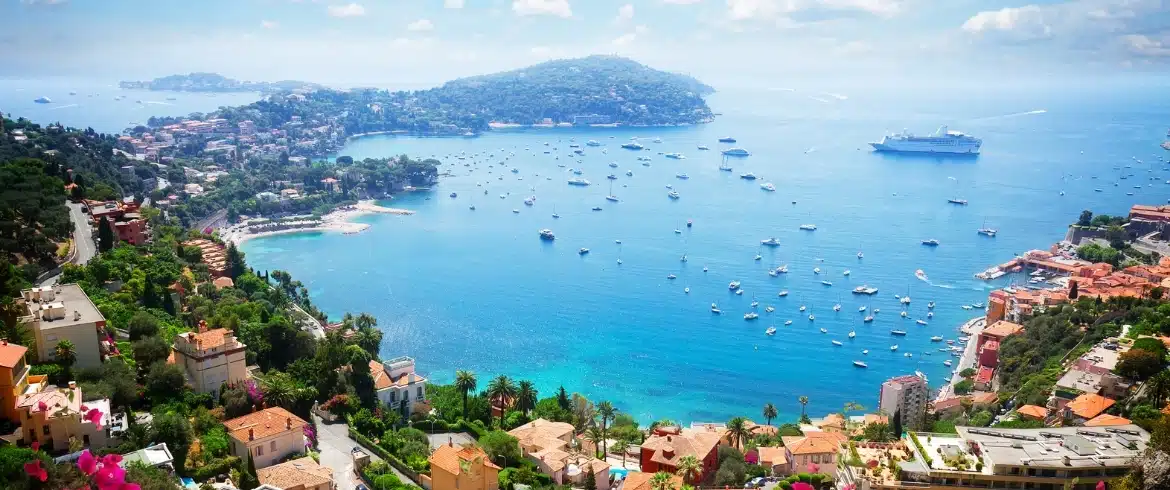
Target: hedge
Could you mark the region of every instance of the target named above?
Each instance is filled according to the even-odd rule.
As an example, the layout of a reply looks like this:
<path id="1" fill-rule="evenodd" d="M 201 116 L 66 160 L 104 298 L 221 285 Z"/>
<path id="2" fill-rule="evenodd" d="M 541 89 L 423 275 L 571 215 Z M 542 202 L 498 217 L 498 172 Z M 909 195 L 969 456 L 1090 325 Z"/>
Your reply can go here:
<path id="1" fill-rule="evenodd" d="M 915 446 L 919 452 L 922 456 L 926 464 L 928 469 L 932 466 L 932 459 L 928 452 L 924 449 L 919 440 L 915 432 L 909 432 L 910 437 Z"/>
<path id="2" fill-rule="evenodd" d="M 349 437 L 357 442 L 366 449 L 372 452 L 380 457 L 393 467 L 407 476 L 415 483 L 419 483 L 419 474 L 408 465 L 397 457 L 371 441 L 371 440 L 359 433 L 351 427 L 348 431 Z"/>
<path id="3" fill-rule="evenodd" d="M 229 474 L 231 469 L 239 467 L 240 463 L 240 458 L 233 456 L 226 457 L 214 460 L 201 467 L 188 471 L 188 476 L 197 482 L 202 482 L 213 478 L 221 474 Z"/>
<path id="4" fill-rule="evenodd" d="M 475 421 L 470 423 L 461 418 L 455 423 L 451 423 L 441 420 L 435 420 L 432 426 L 432 422 L 425 420 L 411 422 L 409 426 L 427 433 L 464 432 L 470 434 L 473 438 L 478 440 L 486 434 L 488 430 L 481 422 Z"/>

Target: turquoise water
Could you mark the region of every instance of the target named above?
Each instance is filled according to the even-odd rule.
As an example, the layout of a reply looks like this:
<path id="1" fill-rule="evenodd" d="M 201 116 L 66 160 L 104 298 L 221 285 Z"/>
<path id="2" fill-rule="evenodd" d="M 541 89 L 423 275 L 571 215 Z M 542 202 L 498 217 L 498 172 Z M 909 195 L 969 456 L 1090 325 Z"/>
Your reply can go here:
<path id="1" fill-rule="evenodd" d="M 99 132 L 116 133 L 138 124 L 143 124 L 152 116 L 184 116 L 193 112 L 210 112 L 222 106 L 236 106 L 251 103 L 260 97 L 254 93 L 229 93 L 219 94 L 130 90 L 118 89 L 116 81 L 66 78 L 34 79 L 0 78 L 0 110 L 15 117 L 24 117 L 40 124 L 60 122 L 68 126 L 82 128 L 91 127 Z M 53 101 L 47 104 L 34 103 L 34 99 L 44 96 Z M 113 100 L 117 96 L 123 96 L 123 100 Z"/>
<path id="2" fill-rule="evenodd" d="M 605 400 L 640 419 L 723 420 L 741 413 L 758 418 L 763 403 L 775 402 L 784 421 L 799 415 L 798 396 L 809 395 L 812 415 L 839 409 L 848 400 L 874 408 L 881 380 L 921 369 L 936 386 L 948 371 L 930 335 L 955 336 L 956 326 L 975 315 L 959 306 L 984 300 L 992 285 L 973 279 L 972 274 L 1032 248 L 1047 248 L 1083 209 L 1121 214 L 1133 203 L 1162 203 L 1170 196 L 1160 147 L 1170 103 L 1155 84 L 1138 80 L 1056 90 L 1051 87 L 905 90 L 857 89 L 856 93 L 818 94 L 786 90 L 716 93 L 709 102 L 722 116 L 709 125 L 666 129 L 544 130 L 500 132 L 476 138 L 371 137 L 354 141 L 341 153 L 360 158 L 404 154 L 439 157 L 455 176 L 443 179 L 432 192 L 403 195 L 385 204 L 417 210 L 416 216 L 365 216 L 372 227 L 358 236 L 324 233 L 272 237 L 247 242 L 243 249 L 256 269 L 287 269 L 307 285 L 316 303 L 333 317 L 348 311 L 376 314 L 385 333 L 383 357 L 410 354 L 435 381 L 450 382 L 456 369 L 474 369 L 483 383 L 496 373 L 534 380 L 544 396 L 559 386 Z M 944 123 L 985 139 L 984 152 L 977 160 L 871 154 L 864 143 L 905 127 L 923 134 Z M 731 161 L 735 172 L 719 172 L 718 136 L 735 136 L 752 157 Z M 588 147 L 579 164 L 569 157 L 568 139 L 602 141 L 609 154 Z M 556 164 L 582 168 L 592 187 L 566 186 L 570 173 Z M 641 136 L 653 152 L 630 152 L 617 147 L 632 136 Z M 899 319 L 896 294 L 911 294 L 910 319 Z M 857 310 L 862 305 L 883 310 L 874 323 L 864 325 Z M 856 297 L 849 290 L 862 283 L 881 288 L 875 297 Z M 928 326 L 915 325 L 931 299 L 939 304 Z M 753 297 L 761 302 L 759 321 L 743 321 Z M 605 202 L 610 172 L 619 176 L 612 189 L 622 202 Z M 556 231 L 556 242 L 541 242 L 536 231 L 547 227 Z M 791 273 L 772 279 L 766 269 L 787 263 Z M 995 239 L 975 234 L 984 223 L 1001 231 Z M 505 166 L 487 164 L 501 159 L 500 148 L 516 153 Z M 666 160 L 656 152 L 685 152 L 686 160 Z M 761 249 L 760 239 L 776 236 L 783 245 Z M 735 297 L 726 285 L 741 280 L 746 293 Z M 559 160 L 542 153 L 546 141 L 558 147 Z M 818 317 L 812 323 L 796 309 L 803 303 Z M 761 176 L 755 183 L 738 178 L 746 170 Z M 676 202 L 667 198 L 667 183 L 682 195 Z M 966 207 L 946 203 L 955 196 L 971 201 Z M 928 237 L 942 242 L 936 249 L 919 244 Z M 639 155 L 653 156 L 650 168 L 634 160 Z M 481 155 L 460 161 L 449 156 L 462 152 Z M 816 223 L 816 232 L 797 230 L 801 223 Z M 535 193 L 536 206 L 524 206 L 521 199 Z M 710 303 L 717 302 L 725 315 L 711 315 Z M 762 182 L 773 182 L 778 192 L 761 191 Z M 771 323 L 780 331 L 772 338 L 763 334 Z M 893 328 L 910 331 L 906 337 L 890 337 Z M 917 280 L 915 269 L 924 269 L 930 281 Z M 866 360 L 869 369 L 854 368 L 853 360 Z"/>

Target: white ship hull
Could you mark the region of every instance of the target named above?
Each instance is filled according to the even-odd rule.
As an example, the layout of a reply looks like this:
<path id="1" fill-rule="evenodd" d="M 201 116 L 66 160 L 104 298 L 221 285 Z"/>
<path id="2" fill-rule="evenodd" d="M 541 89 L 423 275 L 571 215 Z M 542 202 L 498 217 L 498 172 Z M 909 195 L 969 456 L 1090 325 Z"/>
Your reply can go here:
<path id="1" fill-rule="evenodd" d="M 979 153 L 983 140 L 954 131 L 950 131 L 944 126 L 930 136 L 914 136 L 908 133 L 886 136 L 879 142 L 870 144 L 876 151 L 893 152 L 956 154 L 974 155 Z"/>

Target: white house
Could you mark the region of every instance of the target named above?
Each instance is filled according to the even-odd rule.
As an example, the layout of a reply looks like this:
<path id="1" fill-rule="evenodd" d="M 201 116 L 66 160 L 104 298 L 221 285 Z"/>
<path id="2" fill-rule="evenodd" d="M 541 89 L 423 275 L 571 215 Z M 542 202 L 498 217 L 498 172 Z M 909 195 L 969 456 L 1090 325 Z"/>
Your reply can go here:
<path id="1" fill-rule="evenodd" d="M 374 360 L 370 362 L 371 375 L 374 380 L 377 397 L 381 403 L 403 412 L 404 416 L 408 416 L 416 412 L 428 412 L 430 408 L 425 392 L 426 378 L 415 373 L 415 362 L 412 358 L 403 356 L 380 363 Z"/>

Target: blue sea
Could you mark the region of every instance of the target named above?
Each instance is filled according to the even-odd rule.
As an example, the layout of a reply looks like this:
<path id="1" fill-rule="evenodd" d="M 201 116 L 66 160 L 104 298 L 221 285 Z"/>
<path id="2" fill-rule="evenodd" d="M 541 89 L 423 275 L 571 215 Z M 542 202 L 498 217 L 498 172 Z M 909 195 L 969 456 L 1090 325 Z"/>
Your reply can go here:
<path id="1" fill-rule="evenodd" d="M 777 404 L 783 421 L 799 416 L 798 396 L 807 395 L 812 416 L 838 410 L 849 400 L 874 409 L 882 380 L 921 369 L 937 387 L 950 371 L 931 336 L 957 337 L 956 327 L 979 312 L 960 309 L 1014 278 L 985 283 L 971 275 L 1025 251 L 1057 242 L 1082 210 L 1120 215 L 1133 203 L 1164 203 L 1170 196 L 1170 173 L 1158 158 L 1170 118 L 1165 79 L 1132 77 L 1087 82 L 1049 81 L 1024 84 L 902 87 L 863 80 L 827 91 L 783 88 L 722 90 L 708 99 L 719 116 L 713 123 L 689 127 L 497 131 L 477 138 L 368 137 L 354 140 L 340 153 L 358 158 L 405 155 L 439 158 L 449 173 L 431 192 L 404 194 L 382 204 L 416 210 L 415 216 L 363 216 L 372 228 L 360 234 L 311 233 L 255 239 L 242 246 L 253 268 L 287 270 L 306 284 L 316 304 L 335 319 L 347 311 L 374 313 L 385 333 L 382 356 L 411 355 L 432 381 L 451 382 L 456 368 L 476 371 L 483 386 L 498 373 L 534 381 L 544 397 L 561 385 L 595 400 L 606 399 L 641 420 L 722 421 L 740 414 L 758 419 L 765 402 Z M 865 144 L 902 128 L 925 134 L 943 125 L 984 138 L 983 154 L 974 159 L 876 154 Z M 734 172 L 719 171 L 721 136 L 733 136 L 752 156 L 728 161 Z M 577 167 L 593 185 L 582 188 L 565 184 Z M 652 150 L 634 153 L 618 146 L 635 136 Z M 882 309 L 873 323 L 864 324 L 858 306 Z M 872 297 L 849 294 L 861 283 L 881 289 Z M 546 227 L 557 233 L 555 243 L 542 242 L 536 233 Z M 758 321 L 744 321 L 753 299 L 760 302 Z M 913 322 L 926 317 L 928 300 L 938 304 L 927 327 Z M 913 297 L 905 320 L 895 294 Z M 765 271 L 785 263 L 791 272 L 773 279 Z M 736 297 L 727 287 L 730 280 L 742 281 L 745 294 Z M 610 173 L 618 176 L 611 189 L 621 202 L 606 202 Z M 1000 230 L 994 239 L 975 234 L 984 225 Z M 585 157 L 571 156 L 571 140 L 583 146 Z M 779 248 L 760 247 L 761 239 L 778 237 Z M 685 160 L 665 159 L 659 152 L 684 152 Z M 928 237 L 941 241 L 936 249 L 920 245 Z M 668 184 L 680 193 L 680 200 L 668 199 Z M 967 199 L 968 206 L 947 204 L 949 198 Z M 906 337 L 891 337 L 891 328 L 909 331 Z M 805 223 L 818 225 L 814 233 L 797 229 Z M 753 182 L 739 178 L 748 171 L 760 177 Z M 762 191 L 763 182 L 774 183 L 777 192 Z M 853 360 L 867 361 L 869 369 L 854 368 Z M 711 315 L 713 301 L 725 314 Z M 635 158 L 651 156 L 649 168 Z M 584 147 L 591 138 L 605 146 Z M 521 202 L 534 194 L 534 207 Z M 914 277 L 921 268 L 929 280 Z"/>

